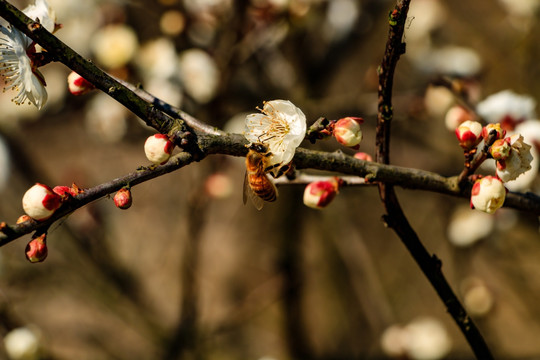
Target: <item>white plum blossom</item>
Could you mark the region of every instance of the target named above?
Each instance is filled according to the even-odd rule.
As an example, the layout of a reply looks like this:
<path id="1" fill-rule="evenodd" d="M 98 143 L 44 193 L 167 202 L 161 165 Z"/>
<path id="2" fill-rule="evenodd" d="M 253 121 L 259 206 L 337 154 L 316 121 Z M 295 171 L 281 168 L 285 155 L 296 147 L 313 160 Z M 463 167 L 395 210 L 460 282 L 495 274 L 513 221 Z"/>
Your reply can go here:
<path id="1" fill-rule="evenodd" d="M 510 153 L 506 159 L 502 160 L 497 163 L 497 176 L 504 182 L 505 182 L 517 179 L 520 175 L 531 169 L 531 163 L 533 159 L 531 152 L 531 146 L 523 141 L 523 137 L 519 134 L 515 134 L 510 137 L 508 142 L 511 147 Z"/>
<path id="2" fill-rule="evenodd" d="M 268 150 L 271 154 L 268 161 L 268 166 L 274 166 L 272 171 L 274 175 L 278 175 L 280 164 L 285 165 L 291 162 L 294 156 L 296 148 L 300 145 L 305 136 L 306 128 L 306 117 L 300 109 L 287 100 L 274 100 L 265 102 L 263 108 L 260 113 L 251 114 L 247 115 L 246 120 L 244 136 L 251 143 L 261 143 L 268 146 Z"/>
<path id="3" fill-rule="evenodd" d="M 490 123 L 500 123 L 506 129 L 511 130 L 518 124 L 523 121 L 530 119 L 535 118 L 535 113 L 536 101 L 531 97 L 527 95 L 520 95 L 510 90 L 505 90 L 489 96 L 477 105 L 477 111 L 480 116 Z"/>
<path id="4" fill-rule="evenodd" d="M 179 71 L 180 77 L 186 93 L 200 104 L 205 104 L 212 100 L 216 94 L 220 81 L 221 73 L 215 61 L 206 51 L 199 49 L 189 49 L 182 52 L 178 57 Z"/>
<path id="5" fill-rule="evenodd" d="M 9 26 L 0 26 L 0 72 L 5 79 L 6 85 L 5 90 L 13 89 L 17 93 L 13 99 L 13 102 L 19 105 L 28 102 L 33 103 L 39 110 L 47 102 L 47 93 L 45 89 L 45 81 L 43 75 L 36 69 L 39 65 L 34 62 L 34 56 L 36 53 L 36 48 L 32 40 L 20 31 Z M 46 0 L 36 0 L 35 5 L 30 5 L 22 11 L 33 20 L 39 20 L 45 29 L 51 32 L 55 31 L 55 14 L 49 6 Z"/>

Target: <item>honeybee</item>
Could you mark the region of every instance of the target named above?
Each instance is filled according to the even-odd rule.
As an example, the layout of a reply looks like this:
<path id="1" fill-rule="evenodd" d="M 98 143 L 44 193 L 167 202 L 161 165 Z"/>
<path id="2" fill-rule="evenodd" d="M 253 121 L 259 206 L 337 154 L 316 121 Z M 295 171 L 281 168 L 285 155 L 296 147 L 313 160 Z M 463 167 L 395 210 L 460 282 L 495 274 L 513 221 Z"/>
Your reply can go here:
<path id="1" fill-rule="evenodd" d="M 268 161 L 272 153 L 268 151 L 268 147 L 262 143 L 254 143 L 249 146 L 249 151 L 246 157 L 246 173 L 243 188 L 243 202 L 246 204 L 248 196 L 258 210 L 262 209 L 265 201 L 272 202 L 277 199 L 277 189 L 266 173 L 277 166 L 282 164 L 272 165 L 268 166 Z M 283 170 L 288 169 L 288 166 L 281 166 L 279 171 L 281 174 Z"/>

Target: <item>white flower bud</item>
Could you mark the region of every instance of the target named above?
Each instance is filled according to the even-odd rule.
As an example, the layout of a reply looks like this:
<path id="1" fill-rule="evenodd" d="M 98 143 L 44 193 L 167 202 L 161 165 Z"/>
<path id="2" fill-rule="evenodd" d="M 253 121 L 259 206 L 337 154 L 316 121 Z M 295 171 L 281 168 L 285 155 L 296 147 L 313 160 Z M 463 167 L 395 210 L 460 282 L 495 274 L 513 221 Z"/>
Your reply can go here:
<path id="1" fill-rule="evenodd" d="M 363 121 L 363 119 L 354 117 L 346 117 L 337 121 L 334 127 L 333 135 L 339 143 L 347 147 L 357 149 L 363 137 L 360 125 Z"/>
<path id="2" fill-rule="evenodd" d="M 68 76 L 67 80 L 68 82 L 68 87 L 71 94 L 78 96 L 83 95 L 95 89 L 95 86 L 91 83 L 75 72 L 72 71 Z"/>
<path id="3" fill-rule="evenodd" d="M 147 138 L 144 147 L 145 153 L 148 160 L 155 164 L 164 164 L 169 158 L 172 152 L 174 145 L 169 139 L 167 135 L 161 134 L 155 134 Z"/>
<path id="4" fill-rule="evenodd" d="M 57 194 L 49 187 L 42 184 L 37 183 L 29 189 L 24 195 L 22 199 L 22 206 L 26 214 L 38 221 L 45 220 L 51 216 L 61 205 L 61 197 Z"/>
<path id="5" fill-rule="evenodd" d="M 471 192 L 471 208 L 472 208 L 492 214 L 504 204 L 506 194 L 506 190 L 501 180 L 492 176 L 486 176 L 476 181 Z"/>
<path id="6" fill-rule="evenodd" d="M 316 181 L 311 183 L 307 185 L 304 192 L 303 201 L 306 206 L 316 209 L 320 209 L 324 208 L 330 204 L 330 203 L 335 197 L 338 192 L 340 184 L 340 179 L 336 178 L 332 178 L 334 179 L 323 181 Z"/>

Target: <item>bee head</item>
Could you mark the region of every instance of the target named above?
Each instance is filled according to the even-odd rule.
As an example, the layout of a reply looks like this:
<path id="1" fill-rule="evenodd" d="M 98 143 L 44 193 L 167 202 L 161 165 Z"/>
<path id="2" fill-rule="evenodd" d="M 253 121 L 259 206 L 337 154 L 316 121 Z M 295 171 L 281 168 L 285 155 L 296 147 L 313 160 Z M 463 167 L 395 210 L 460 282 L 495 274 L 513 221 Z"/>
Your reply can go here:
<path id="1" fill-rule="evenodd" d="M 260 153 L 266 153 L 268 150 L 268 146 L 262 143 L 252 143 L 249 148 L 254 151 Z"/>

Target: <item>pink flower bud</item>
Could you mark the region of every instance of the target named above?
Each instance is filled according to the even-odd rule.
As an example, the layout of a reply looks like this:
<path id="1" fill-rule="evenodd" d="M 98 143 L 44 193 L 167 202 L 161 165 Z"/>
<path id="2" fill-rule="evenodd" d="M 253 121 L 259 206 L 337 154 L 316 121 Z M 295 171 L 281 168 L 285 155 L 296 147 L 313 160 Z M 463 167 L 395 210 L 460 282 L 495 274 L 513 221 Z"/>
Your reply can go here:
<path id="1" fill-rule="evenodd" d="M 49 187 L 39 183 L 37 183 L 29 189 L 24 195 L 22 201 L 22 205 L 25 213 L 36 220 L 40 221 L 45 220 L 51 216 L 61 205 L 61 197 L 57 194 Z"/>
<path id="2" fill-rule="evenodd" d="M 154 134 L 147 139 L 144 146 L 145 153 L 148 160 L 155 164 L 163 164 L 167 162 L 171 154 L 174 147 L 174 144 L 170 141 L 168 136 L 163 134 Z"/>
<path id="3" fill-rule="evenodd" d="M 327 206 L 334 198 L 338 192 L 341 180 L 335 177 L 329 180 L 313 182 L 307 185 L 304 192 L 303 200 L 305 205 L 312 208 L 317 209 L 321 209 Z"/>
<path id="4" fill-rule="evenodd" d="M 67 80 L 68 82 L 68 87 L 71 94 L 78 96 L 83 95 L 95 89 L 95 86 L 75 72 L 71 72 L 68 76 Z"/>
<path id="5" fill-rule="evenodd" d="M 501 180 L 492 176 L 486 176 L 476 181 L 471 192 L 471 208 L 479 210 L 487 213 L 492 214 L 504 204 L 506 194 L 506 190 Z"/>
<path id="6" fill-rule="evenodd" d="M 121 188 L 115 195 L 113 199 L 116 206 L 121 209 L 127 209 L 131 207 L 132 203 L 132 199 L 131 192 L 130 190 L 126 188 Z"/>
<path id="7" fill-rule="evenodd" d="M 367 161 L 373 161 L 373 159 L 371 155 L 367 153 L 363 152 L 358 152 L 354 154 L 354 158 Z"/>
<path id="8" fill-rule="evenodd" d="M 363 119 L 358 117 L 346 117 L 339 120 L 335 123 L 333 133 L 337 141 L 341 144 L 347 147 L 350 147 L 357 150 L 362 139 L 362 132 L 360 126 L 361 123 L 363 123 Z"/>
<path id="9" fill-rule="evenodd" d="M 467 120 L 457 127 L 455 131 L 458 140 L 461 147 L 466 150 L 470 150 L 474 148 L 482 139 L 482 126 L 479 122 Z"/>
<path id="10" fill-rule="evenodd" d="M 45 233 L 41 235 L 32 239 L 27 245 L 25 251 L 26 257 L 31 263 L 41 262 L 45 260 L 48 254 L 48 251 L 46 243 L 46 235 Z"/>
<path id="11" fill-rule="evenodd" d="M 506 130 L 502 129 L 500 124 L 498 123 L 490 123 L 483 127 L 482 132 L 482 136 L 485 141 L 489 138 L 490 133 L 494 131 L 496 132 L 495 139 L 501 139 L 505 138 Z"/>
<path id="12" fill-rule="evenodd" d="M 497 139 L 492 145 L 489 150 L 489 152 L 492 156 L 497 161 L 506 159 L 510 155 L 511 147 L 509 143 L 506 139 Z"/>

